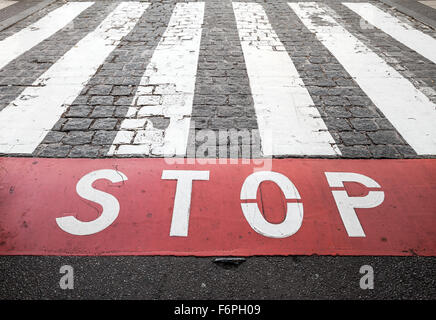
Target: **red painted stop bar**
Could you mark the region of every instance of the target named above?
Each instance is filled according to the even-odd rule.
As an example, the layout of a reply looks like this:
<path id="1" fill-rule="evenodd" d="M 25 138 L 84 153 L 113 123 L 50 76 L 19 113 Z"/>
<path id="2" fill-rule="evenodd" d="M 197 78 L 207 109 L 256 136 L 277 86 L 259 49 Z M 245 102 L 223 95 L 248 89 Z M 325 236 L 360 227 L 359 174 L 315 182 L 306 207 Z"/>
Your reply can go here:
<path id="1" fill-rule="evenodd" d="M 204 159 L 66 159 L 0 158 L 0 255 L 152 255 L 235 256 L 258 255 L 413 255 L 436 256 L 436 159 L 388 160 L 278 159 L 246 160 Z"/>

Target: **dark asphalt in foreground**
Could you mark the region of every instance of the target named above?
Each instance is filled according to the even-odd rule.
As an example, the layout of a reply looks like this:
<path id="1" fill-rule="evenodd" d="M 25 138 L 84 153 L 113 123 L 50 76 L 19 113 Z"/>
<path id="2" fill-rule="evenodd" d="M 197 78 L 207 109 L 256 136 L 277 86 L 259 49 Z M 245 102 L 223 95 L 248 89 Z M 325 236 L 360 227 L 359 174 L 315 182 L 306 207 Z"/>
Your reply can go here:
<path id="1" fill-rule="evenodd" d="M 0 299 L 205 299 L 234 299 L 238 300 L 251 299 L 436 299 L 436 280 L 435 257 L 380 257 L 298 256 L 280 257 L 276 256 L 250 257 L 239 266 L 221 265 L 213 262 L 214 257 L 197 258 L 193 257 L 143 257 L 137 256 L 95 257 L 1 256 L 0 261 Z M 60 289 L 59 281 L 63 275 L 59 271 L 62 265 L 71 265 L 74 270 L 74 290 Z M 363 275 L 358 272 L 362 265 L 371 265 L 374 270 L 374 289 L 361 290 L 359 283 Z"/>

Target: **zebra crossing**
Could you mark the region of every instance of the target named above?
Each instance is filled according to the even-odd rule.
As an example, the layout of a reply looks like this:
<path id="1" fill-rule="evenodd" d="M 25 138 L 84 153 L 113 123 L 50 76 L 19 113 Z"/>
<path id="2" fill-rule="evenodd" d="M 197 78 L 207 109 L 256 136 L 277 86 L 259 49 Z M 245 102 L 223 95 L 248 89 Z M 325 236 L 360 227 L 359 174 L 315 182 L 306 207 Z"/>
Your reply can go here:
<path id="1" fill-rule="evenodd" d="M 15 100 L 0 113 L 0 135 L 2 139 L 0 146 L 0 152 L 13 153 L 32 153 L 68 106 L 79 93 L 83 86 L 95 72 L 107 56 L 117 45 L 123 36 L 129 33 L 147 7 L 148 3 L 132 2 L 122 2 L 96 29 L 84 38 L 41 76 L 35 82 L 33 86 L 29 87 Z"/>
<path id="2" fill-rule="evenodd" d="M 149 59 L 144 58 L 145 69 L 139 73 L 138 82 L 128 94 L 129 104 L 123 115 L 118 114 L 113 136 L 97 156 L 185 156 L 189 147 L 189 132 L 195 119 L 191 117 L 199 83 L 197 78 L 203 35 L 210 30 L 204 29 L 204 18 L 208 13 L 208 2 L 182 2 L 169 7 L 171 17 Z M 268 3 L 230 2 L 246 69 L 263 156 L 342 156 L 346 142 L 332 130 L 317 102 L 319 98 L 313 96 L 291 57 L 268 17 Z M 120 2 L 99 25 L 78 42 L 0 111 L 0 153 L 7 155 L 34 155 L 68 110 L 79 98 L 86 87 L 105 66 L 109 65 L 108 57 L 127 39 L 132 31 L 140 28 L 140 17 L 147 17 L 152 2 Z M 393 127 L 392 133 L 417 155 L 436 156 L 436 108 L 435 99 L 394 68 L 337 19 L 338 13 L 327 4 L 314 2 L 289 2 L 288 6 L 297 17 L 307 32 L 312 34 L 350 76 L 372 102 L 377 110 Z M 0 70 L 20 59 L 24 54 L 62 30 L 95 4 L 94 2 L 69 2 L 54 9 L 42 18 L 0 41 Z M 343 2 L 342 6 L 382 32 L 422 56 L 425 66 L 436 64 L 436 39 L 382 10 L 372 3 Z M 103 102 L 103 106 L 119 109 L 113 100 Z M 8 90 L 7 85 L 1 84 L 0 89 Z M 92 126 L 83 130 L 93 131 Z"/>
<path id="3" fill-rule="evenodd" d="M 434 154 L 436 150 L 436 132 L 434 124 L 436 120 L 435 105 L 426 96 L 363 44 L 336 22 L 326 10 L 316 3 L 311 2 L 289 4 L 310 31 L 314 32 L 318 38 L 342 64 L 368 96 L 389 119 L 410 145 L 420 154 Z M 326 25 L 320 25 L 313 22 L 312 15 L 327 21 Z M 421 128 L 419 133 L 411 128 L 415 126 Z"/>
<path id="4" fill-rule="evenodd" d="M 326 126 L 322 120 L 293 63 L 271 26 L 261 5 L 253 3 L 233 3 L 239 33 L 249 78 L 262 141 L 272 145 L 263 145 L 264 155 L 285 155 L 289 154 L 304 155 L 333 155 L 341 151 L 333 149 L 334 140 L 329 133 Z M 271 138 L 268 138 L 268 131 Z"/>
<path id="5" fill-rule="evenodd" d="M 162 37 L 142 78 L 134 100 L 134 106 L 130 107 L 128 113 L 129 118 L 124 120 L 110 150 L 108 155 L 119 154 L 134 154 L 185 155 L 186 151 L 189 131 L 195 85 L 195 80 L 201 37 L 201 28 L 204 12 L 204 3 L 178 3 L 170 20 L 168 27 Z M 154 127 L 152 121 L 146 121 L 149 116 L 164 116 L 169 118 L 169 126 L 164 130 Z M 136 133 L 128 130 L 135 129 Z"/>

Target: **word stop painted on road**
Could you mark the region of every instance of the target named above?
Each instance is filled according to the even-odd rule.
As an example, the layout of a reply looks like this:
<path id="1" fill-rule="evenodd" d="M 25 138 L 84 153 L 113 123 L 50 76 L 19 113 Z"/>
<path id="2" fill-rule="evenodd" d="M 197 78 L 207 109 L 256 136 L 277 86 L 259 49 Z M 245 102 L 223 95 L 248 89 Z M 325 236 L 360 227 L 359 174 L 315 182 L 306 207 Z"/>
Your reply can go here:
<path id="1" fill-rule="evenodd" d="M 156 159 L 63 159 L 1 158 L 0 166 L 0 254 L 9 255 L 25 254 L 44 255 L 240 255 L 307 255 L 314 254 L 355 255 L 418 255 L 431 256 L 436 255 L 436 159 L 391 160 L 272 159 L 267 170 L 257 165 L 255 160 L 241 161 L 237 164 L 212 164 L 207 161 Z"/>

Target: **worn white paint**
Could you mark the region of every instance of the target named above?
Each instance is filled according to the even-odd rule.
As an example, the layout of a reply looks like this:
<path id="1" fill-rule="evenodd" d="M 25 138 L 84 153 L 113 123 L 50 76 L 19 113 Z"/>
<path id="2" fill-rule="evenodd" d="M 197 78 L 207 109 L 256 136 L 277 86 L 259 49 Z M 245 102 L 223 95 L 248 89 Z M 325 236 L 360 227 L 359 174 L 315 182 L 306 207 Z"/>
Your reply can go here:
<path id="1" fill-rule="evenodd" d="M 429 100 L 425 95 L 381 58 L 335 21 L 325 8 L 314 2 L 301 2 L 297 3 L 288 3 L 308 29 L 313 32 L 324 45 L 336 58 L 359 85 L 366 94 L 385 115 L 414 150 L 420 155 L 431 154 L 436 154 L 436 105 Z"/>
<path id="2" fill-rule="evenodd" d="M 379 206 L 384 200 L 384 191 L 369 191 L 368 194 L 362 197 L 350 197 L 346 190 L 333 190 L 332 194 L 335 200 L 340 215 L 349 237 L 364 237 L 366 236 L 355 211 L 356 208 L 373 208 Z M 380 188 L 379 184 L 371 178 L 362 174 L 346 172 L 325 172 L 325 173 L 329 186 L 333 188 L 344 188 L 344 182 L 355 182 L 363 185 L 369 188 Z"/>
<path id="3" fill-rule="evenodd" d="M 121 39 L 131 31 L 149 4 L 140 2 L 121 2 L 96 29 L 81 40 L 60 59 L 54 64 L 17 98 L 0 112 L 0 153 L 23 153 L 28 154 L 32 153 L 64 112 L 79 94 L 87 82 L 94 74 L 110 53 L 119 43 Z"/>
<path id="4" fill-rule="evenodd" d="M 397 18 L 369 3 L 342 3 L 347 7 L 359 15 L 368 22 L 389 35 L 398 41 L 420 54 L 434 63 L 436 63 L 436 39 L 414 28 L 408 24 L 401 21 Z"/>
<path id="5" fill-rule="evenodd" d="M 0 10 L 5 8 L 13 4 L 17 3 L 17 1 L 1 0 L 0 1 Z"/>
<path id="6" fill-rule="evenodd" d="M 165 180 L 177 180 L 177 184 L 176 189 L 170 233 L 170 236 L 181 236 L 185 237 L 188 236 L 189 221 L 192 192 L 192 185 L 194 180 L 200 180 L 205 181 L 209 180 L 209 171 L 183 170 L 163 170 L 161 178 Z"/>
<path id="7" fill-rule="evenodd" d="M 122 172 L 108 169 L 103 169 L 88 173 L 80 179 L 76 186 L 77 195 L 85 199 L 97 203 L 102 207 L 102 212 L 99 217 L 91 221 L 80 221 L 74 216 L 67 216 L 56 218 L 56 222 L 61 229 L 66 232 L 75 235 L 89 235 L 97 233 L 105 229 L 113 223 L 118 216 L 120 209 L 120 205 L 117 199 L 113 195 L 93 188 L 92 184 L 97 180 L 104 179 L 111 181 L 113 183 L 123 182 L 129 179 L 125 176 Z"/>
<path id="8" fill-rule="evenodd" d="M 340 154 L 340 150 L 335 147 L 335 143 L 311 98 L 292 61 L 269 22 L 266 14 L 260 4 L 250 3 L 233 2 L 233 7 L 235 14 L 239 36 L 245 60 L 255 108 L 261 140 L 263 155 L 331 155 Z"/>
<path id="9" fill-rule="evenodd" d="M 204 2 L 177 3 L 169 22 L 168 26 L 156 48 L 143 76 L 132 106 L 129 110 L 128 115 L 131 119 L 126 119 L 122 122 L 121 127 L 108 153 L 109 155 L 124 154 L 132 154 L 175 155 L 184 156 L 186 153 L 195 86 L 204 12 Z M 150 117 L 164 117 L 169 119 L 169 126 L 164 129 L 155 127 Z M 127 134 L 128 130 L 134 130 L 134 135 Z M 126 141 L 127 136 L 131 137 L 130 141 Z"/>
<path id="10" fill-rule="evenodd" d="M 70 2 L 50 12 L 45 16 L 29 26 L 1 41 L 0 42 L 0 69 L 33 47 L 54 34 L 68 24 L 82 12 L 93 4 L 95 2 Z"/>
<path id="11" fill-rule="evenodd" d="M 246 220 L 255 231 L 267 237 L 276 238 L 283 238 L 288 237 L 296 233 L 301 227 L 303 220 L 303 203 L 287 203 L 287 210 L 285 214 L 285 219 L 280 223 L 276 224 L 268 222 L 264 217 L 256 202 L 252 203 L 241 203 L 241 207 Z M 272 181 L 280 188 L 287 200 L 301 199 L 301 198 L 294 184 L 283 174 L 271 171 L 258 171 L 248 176 L 244 182 L 241 189 L 240 200 L 256 200 L 258 188 L 263 181 Z"/>

